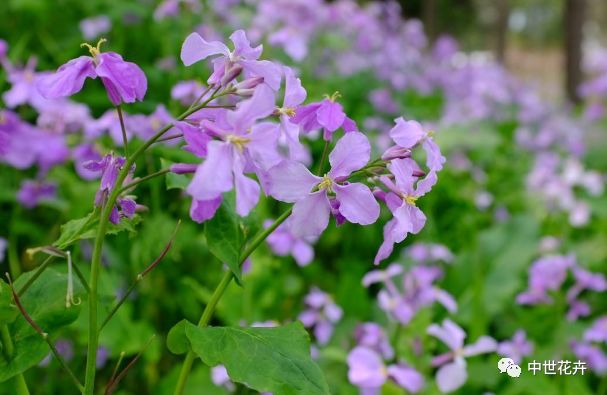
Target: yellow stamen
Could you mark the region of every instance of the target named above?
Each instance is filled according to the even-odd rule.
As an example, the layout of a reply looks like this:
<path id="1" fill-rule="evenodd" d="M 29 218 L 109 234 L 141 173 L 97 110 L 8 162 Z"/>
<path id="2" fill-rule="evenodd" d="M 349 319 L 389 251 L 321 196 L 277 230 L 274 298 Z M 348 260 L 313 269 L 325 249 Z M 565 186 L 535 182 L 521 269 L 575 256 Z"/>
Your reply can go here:
<path id="1" fill-rule="evenodd" d="M 401 196 L 406 203 L 413 206 L 416 206 L 416 202 L 418 198 L 419 197 L 408 195 L 404 195 L 404 194 Z"/>
<path id="2" fill-rule="evenodd" d="M 237 149 L 242 153 L 247 143 L 248 143 L 252 140 L 250 138 L 234 135 L 231 134 L 226 137 L 226 141 L 236 146 Z"/>
<path id="3" fill-rule="evenodd" d="M 332 184 L 333 186 L 333 180 L 326 174 L 325 174 L 322 180 L 318 185 L 318 190 L 322 190 L 325 189 L 329 192 L 333 193 Z"/>
<path id="4" fill-rule="evenodd" d="M 101 52 L 100 48 L 102 43 L 106 42 L 107 41 L 105 38 L 101 38 L 97 43 L 96 47 L 94 47 L 87 43 L 83 43 L 79 46 L 82 48 L 86 47 L 89 51 L 92 57 L 94 58 L 100 54 Z"/>
<path id="5" fill-rule="evenodd" d="M 335 102 L 338 98 L 342 97 L 342 96 L 339 91 L 335 91 L 330 97 L 328 94 L 326 94 L 323 96 L 333 102 Z"/>
<path id="6" fill-rule="evenodd" d="M 294 116 L 295 114 L 295 109 L 291 107 L 281 107 L 283 108 L 278 108 L 277 110 L 280 115 L 286 115 L 290 117 Z"/>

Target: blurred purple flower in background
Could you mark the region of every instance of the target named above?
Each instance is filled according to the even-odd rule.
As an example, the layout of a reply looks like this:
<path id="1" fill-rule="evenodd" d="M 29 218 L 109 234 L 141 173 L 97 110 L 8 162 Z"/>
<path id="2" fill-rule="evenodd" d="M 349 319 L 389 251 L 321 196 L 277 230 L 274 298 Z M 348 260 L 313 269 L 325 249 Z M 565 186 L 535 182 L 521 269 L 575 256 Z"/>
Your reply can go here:
<path id="1" fill-rule="evenodd" d="M 317 342 L 321 345 L 325 345 L 330 339 L 333 332 L 334 326 L 341 319 L 343 312 L 339 305 L 335 304 L 329 295 L 314 286 L 306 296 L 304 300 L 307 308 L 300 314 L 298 318 L 306 328 L 312 329 Z"/>
<path id="2" fill-rule="evenodd" d="M 314 258 L 314 250 L 311 244 L 317 241 L 313 238 L 306 238 L 296 237 L 291 231 L 288 223 L 286 223 L 281 225 L 268 236 L 266 240 L 272 251 L 279 256 L 284 256 L 291 255 L 299 266 L 307 266 Z M 274 221 L 269 219 L 264 222 L 264 227 L 268 228 Z"/>
<path id="3" fill-rule="evenodd" d="M 101 35 L 110 31 L 112 27 L 111 21 L 109 17 L 105 15 L 98 15 L 100 16 L 91 17 L 81 20 L 79 24 L 79 28 L 85 40 L 92 40 L 99 37 Z"/>
<path id="4" fill-rule="evenodd" d="M 497 349 L 497 353 L 501 355 L 512 359 L 515 364 L 520 364 L 525 356 L 530 355 L 533 351 L 534 348 L 532 343 L 527 340 L 525 331 L 521 329 L 516 331 L 511 340 L 505 341 L 500 342 Z"/>

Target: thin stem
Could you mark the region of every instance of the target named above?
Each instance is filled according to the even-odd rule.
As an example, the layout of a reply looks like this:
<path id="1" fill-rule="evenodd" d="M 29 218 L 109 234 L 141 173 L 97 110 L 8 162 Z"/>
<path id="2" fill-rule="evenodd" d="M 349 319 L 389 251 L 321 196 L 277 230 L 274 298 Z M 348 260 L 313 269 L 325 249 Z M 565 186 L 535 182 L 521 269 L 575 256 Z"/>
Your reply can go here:
<path id="1" fill-rule="evenodd" d="M 14 352 L 14 345 L 7 325 L 5 324 L 0 327 L 0 340 L 4 347 L 4 352 L 7 362 L 11 360 Z M 20 373 L 14 377 L 17 393 L 19 395 L 30 395 L 29 390 L 26 382 L 22 373 Z"/>
<path id="2" fill-rule="evenodd" d="M 156 335 L 152 335 L 152 337 L 148 341 L 144 347 L 122 371 L 109 382 L 106 388 L 104 395 L 111 395 L 116 387 L 119 383 L 126 375 L 131 368 L 135 365 L 142 355 L 144 351 L 148 348 L 151 343 L 155 338 Z"/>
<path id="3" fill-rule="evenodd" d="M 209 85 L 207 87 L 196 100 L 192 103 L 188 109 L 190 109 L 197 105 L 203 98 L 214 86 L 213 84 Z M 218 91 L 219 87 L 217 87 L 213 94 L 211 96 Z"/>
<path id="4" fill-rule="evenodd" d="M 104 327 L 111 319 L 118 310 L 124 303 L 135 289 L 139 282 L 157 266 L 167 254 L 171 247 L 177 232 L 182 221 L 179 221 L 169 241 L 159 256 L 147 267 L 141 272 L 137 275 L 134 281 L 130 286 L 126 292 L 121 298 L 108 315 L 99 327 L 99 332 L 101 332 Z"/>
<path id="5" fill-rule="evenodd" d="M 317 172 L 317 175 L 321 176 L 323 173 L 324 167 L 329 150 L 330 141 L 326 141 L 324 147 L 319 165 Z"/>
<path id="6" fill-rule="evenodd" d="M 217 286 L 204 310 L 198 323 L 198 327 L 203 327 L 207 326 L 211 319 L 218 303 L 234 276 L 232 271 L 226 271 L 220 282 Z M 271 226 L 263 230 L 256 236 L 243 253 L 240 258 L 240 266 L 249 257 L 270 234 L 292 214 L 292 206 L 281 215 L 277 218 Z M 187 354 L 182 366 L 175 390 L 173 395 L 181 395 L 184 391 L 188 376 L 191 370 L 195 357 L 194 352 L 190 350 Z"/>
<path id="7" fill-rule="evenodd" d="M 116 108 L 118 115 L 120 123 L 122 134 L 124 149 L 124 153 L 126 158 L 128 159 L 128 141 L 124 120 L 122 109 L 120 105 L 119 104 Z"/>
<path id="8" fill-rule="evenodd" d="M 172 140 L 177 139 L 183 137 L 183 135 L 182 133 L 178 133 L 180 134 L 173 135 L 166 137 L 164 137 L 159 139 L 154 143 L 158 143 Z"/>
<path id="9" fill-rule="evenodd" d="M 78 277 L 81 284 L 85 289 L 87 293 L 90 293 L 90 288 L 83 274 L 80 269 L 79 269 L 77 264 L 73 264 L 72 267 Z"/>
<path id="10" fill-rule="evenodd" d="M 49 255 L 38 267 L 34 273 L 27 281 L 18 291 L 17 294 L 21 297 L 26 291 L 46 269 L 54 258 L 54 256 Z"/>
<path id="11" fill-rule="evenodd" d="M 27 312 L 21 302 L 13 286 L 10 276 L 7 275 L 11 289 L 14 302 L 24 318 L 30 325 L 43 339 L 48 345 L 56 359 L 58 360 L 62 367 L 68 374 L 74 383 L 82 393 L 84 386 L 79 381 L 58 351 L 47 333 L 42 330 L 42 329 Z"/>
<path id="12" fill-rule="evenodd" d="M 151 179 L 165 174 L 171 171 L 167 167 L 167 169 L 163 169 L 151 174 L 147 175 L 136 180 L 124 186 L 119 190 L 119 194 L 122 194 L 124 192 L 129 190 L 139 184 Z"/>
<path id="13" fill-rule="evenodd" d="M 107 229 L 111 212 L 120 192 L 120 188 L 114 188 L 111 192 L 101 212 L 92 256 L 89 283 L 90 290 L 88 299 L 89 303 L 89 317 L 88 340 L 87 357 L 85 373 L 85 382 L 84 395 L 93 395 L 95 384 L 97 347 L 98 345 L 98 307 L 97 294 L 98 280 L 101 263 L 101 254 L 105 236 Z M 173 123 L 169 123 L 158 131 L 156 134 L 136 149 L 134 153 L 128 157 L 117 178 L 115 185 L 122 185 L 126 178 L 130 169 L 138 157 L 175 125 Z M 203 108 L 211 101 L 218 97 L 229 93 L 223 92 L 209 98 L 199 105 L 190 108 L 175 119 L 181 121 L 190 115 Z"/>

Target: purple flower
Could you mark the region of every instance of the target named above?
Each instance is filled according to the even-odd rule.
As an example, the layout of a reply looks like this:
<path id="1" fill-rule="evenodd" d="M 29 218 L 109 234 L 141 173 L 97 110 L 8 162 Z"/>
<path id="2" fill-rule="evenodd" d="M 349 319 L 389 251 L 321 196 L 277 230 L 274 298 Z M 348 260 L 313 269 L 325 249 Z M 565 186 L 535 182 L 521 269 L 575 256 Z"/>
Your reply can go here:
<path id="1" fill-rule="evenodd" d="M 347 132 L 353 132 L 358 130 L 354 121 L 346 116 L 342 106 L 336 100 L 340 95 L 336 91 L 331 97 L 327 97 L 322 101 L 298 107 L 295 111 L 295 113 L 291 118 L 291 122 L 300 125 L 305 132 L 309 132 L 321 128 L 324 130 L 323 137 L 325 141 L 331 141 L 333 133 L 341 127 Z"/>
<path id="2" fill-rule="evenodd" d="M 432 362 L 433 366 L 440 367 L 436 374 L 437 385 L 442 392 L 452 392 L 463 386 L 467 379 L 467 372 L 465 358 L 476 355 L 492 352 L 496 350 L 497 344 L 495 340 L 488 336 L 482 336 L 474 343 L 464 347 L 464 341 L 466 334 L 459 326 L 447 318 L 441 325 L 433 324 L 428 327 L 427 333 L 441 340 L 451 351 L 445 354 L 440 355 L 434 358 Z"/>
<path id="3" fill-rule="evenodd" d="M 383 385 L 389 378 L 408 391 L 412 393 L 416 393 L 420 391 L 424 384 L 423 376 L 413 368 L 403 363 L 386 366 L 380 355 L 372 349 L 363 346 L 359 346 L 351 350 L 347 357 L 348 369 L 348 378 L 350 382 L 360 388 L 364 394 L 379 394 Z"/>
<path id="4" fill-rule="evenodd" d="M 67 363 L 72 360 L 74 356 L 74 352 L 73 345 L 72 341 L 65 339 L 59 339 L 55 342 L 55 346 L 58 353 Z M 37 365 L 42 366 L 48 366 L 52 358 L 52 353 L 48 352 L 50 353 Z"/>
<path id="5" fill-rule="evenodd" d="M 584 290 L 589 290 L 597 292 L 602 292 L 607 290 L 607 281 L 604 275 L 593 273 L 576 266 L 575 265 L 572 269 L 575 281 L 572 287 L 568 290 L 566 297 L 570 307 L 569 311 L 567 313 L 567 319 L 572 321 L 577 319 L 580 317 L 590 315 L 590 306 L 586 303 L 579 300 L 578 297 Z"/>
<path id="6" fill-rule="evenodd" d="M 186 81 L 181 81 L 174 85 L 171 90 L 171 98 L 179 101 L 183 106 L 188 106 L 195 102 L 202 94 L 204 90 L 203 86 L 197 81 L 193 80 Z"/>
<path id="7" fill-rule="evenodd" d="M 425 224 L 426 218 L 423 212 L 415 205 L 418 198 L 428 193 L 437 180 L 436 172 L 432 171 L 423 179 L 418 181 L 416 174 L 418 170 L 417 164 L 411 159 L 395 159 L 387 166 L 394 177 L 394 181 L 386 176 L 381 177 L 381 181 L 387 188 L 389 192 L 383 195 L 383 199 L 394 216 L 384 227 L 384 240 L 373 262 L 377 264 L 392 254 L 394 244 L 402 242 L 406 237 L 408 233 L 417 234 Z"/>
<path id="8" fill-rule="evenodd" d="M 230 379 L 227 370 L 224 365 L 218 365 L 211 368 L 211 379 L 214 384 L 219 387 L 225 387 L 229 391 L 234 391 L 235 387 L 234 383 Z"/>
<path id="9" fill-rule="evenodd" d="M 237 30 L 229 37 L 234 45 L 234 51 L 230 51 L 226 45 L 218 41 L 208 42 L 197 33 L 191 33 L 184 41 L 181 51 L 181 59 L 185 65 L 189 66 L 208 57 L 217 56 L 213 61 L 214 73 L 208 78 L 208 83 L 225 85 L 230 82 L 238 75 L 240 71 L 244 73 L 245 78 L 262 77 L 265 83 L 275 91 L 280 88 L 281 74 L 280 68 L 268 60 L 258 60 L 263 50 L 263 45 L 252 48 L 244 30 Z"/>
<path id="10" fill-rule="evenodd" d="M 14 108 L 20 105 L 26 104 L 30 104 L 39 111 L 45 108 L 47 101 L 41 96 L 36 88 L 36 83 L 44 76 L 48 73 L 38 73 L 35 71 L 37 60 L 31 57 L 27 64 L 22 68 L 12 67 L 7 70 L 8 81 L 11 83 L 11 89 L 5 92 L 2 97 L 5 103 L 8 108 Z"/>
<path id="11" fill-rule="evenodd" d="M 371 349 L 381 354 L 383 358 L 389 360 L 394 357 L 394 352 L 382 327 L 374 322 L 368 322 L 357 326 L 355 332 L 355 338 L 359 346 L 363 346 Z"/>
<path id="12" fill-rule="evenodd" d="M 428 132 L 424 131 L 422 126 L 415 120 L 405 121 L 401 116 L 395 120 L 396 124 L 390 131 L 390 136 L 397 145 L 406 149 L 411 149 L 420 144 L 426 153 L 426 164 L 431 172 L 437 172 L 441 170 L 446 160 L 442 155 L 438 146 L 434 141 L 432 136 L 432 132 Z"/>
<path id="13" fill-rule="evenodd" d="M 96 361 L 96 368 L 98 369 L 102 369 L 106 364 L 110 354 L 108 349 L 104 346 L 100 346 L 97 350 Z"/>
<path id="14" fill-rule="evenodd" d="M 274 93 L 264 85 L 260 85 L 251 99 L 241 102 L 236 110 L 228 113 L 223 120 L 201 122 L 202 129 L 210 136 L 218 138 L 207 142 L 206 149 L 206 159 L 198 168 L 187 190 L 194 199 L 200 201 L 215 201 L 220 198 L 222 193 L 235 189 L 236 193 L 236 212 L 242 216 L 246 216 L 258 202 L 260 191 L 259 185 L 253 180 L 245 176 L 244 172 L 256 172 L 260 179 L 264 179 L 262 173 L 280 160 L 277 150 L 277 131 L 274 124 L 266 123 L 253 124 L 258 120 L 271 114 L 274 110 Z"/>
<path id="15" fill-rule="evenodd" d="M 63 65 L 53 74 L 40 78 L 37 84 L 38 89 L 42 96 L 48 99 L 55 99 L 73 95 L 81 90 L 86 79 L 100 77 L 110 100 L 116 107 L 122 103 L 130 103 L 143 100 L 147 89 L 147 80 L 144 73 L 135 63 L 125 62 L 119 54 L 112 52 L 100 53 L 100 46 L 105 40 L 101 39 L 95 48 L 85 43 L 92 56 L 84 56 L 74 59 Z"/>
<path id="16" fill-rule="evenodd" d="M 533 344 L 526 339 L 526 335 L 525 331 L 521 329 L 517 331 L 514 335 L 511 340 L 500 342 L 497 349 L 497 353 L 501 355 L 512 359 L 515 364 L 520 364 L 524 356 L 530 355 L 533 351 Z"/>
<path id="17" fill-rule="evenodd" d="M 89 161 L 83 166 L 90 171 L 95 172 L 101 172 L 101 178 L 100 187 L 96 194 L 95 201 L 95 206 L 102 207 L 106 203 L 110 193 L 116 187 L 121 187 L 116 185 L 117 179 L 120 172 L 126 161 L 125 157 L 117 157 L 110 153 L 97 162 Z M 136 208 L 136 202 L 130 197 L 120 197 L 116 200 L 116 204 L 112 209 L 110 216 L 110 221 L 115 224 L 119 223 L 121 217 L 133 218 Z M 130 173 L 134 172 L 134 167 L 130 169 Z"/>
<path id="18" fill-rule="evenodd" d="M 548 294 L 548 291 L 554 291 L 559 289 L 565 280 L 567 275 L 568 269 L 575 264 L 575 258 L 572 256 L 564 256 L 555 255 L 543 257 L 534 262 L 529 271 L 528 289 L 524 292 L 518 295 L 516 300 L 520 304 L 530 304 L 551 303 L 552 299 Z"/>
<path id="19" fill-rule="evenodd" d="M 99 15 L 99 16 L 87 18 L 80 21 L 79 26 L 81 32 L 83 36 L 86 40 L 92 40 L 107 32 L 111 30 L 112 25 L 111 21 L 108 16 L 104 15 Z"/>
<path id="20" fill-rule="evenodd" d="M 595 321 L 590 328 L 587 329 L 584 334 L 584 340 L 590 342 L 603 342 L 607 343 L 607 316 L 602 316 Z"/>
<path id="21" fill-rule="evenodd" d="M 402 278 L 402 292 L 394 283 L 393 278 L 403 273 L 402 266 L 393 263 L 385 271 L 379 270 L 370 271 L 363 278 L 363 285 L 367 287 L 374 283 L 381 283 L 385 286 L 378 294 L 378 301 L 381 308 L 393 318 L 404 325 L 408 324 L 420 309 L 433 303 L 438 302 L 451 312 L 456 312 L 457 304 L 451 295 L 433 284 L 442 274 L 441 269 L 436 267 L 416 266 L 410 269 Z"/>
<path id="22" fill-rule="evenodd" d="M 331 211 L 336 215 L 342 216 L 350 222 L 365 225 L 373 224 L 379 216 L 380 208 L 371 191 L 367 186 L 361 183 L 350 183 L 346 180 L 352 172 L 360 169 L 369 161 L 371 148 L 368 140 L 362 133 L 352 132 L 345 135 L 339 140 L 328 157 L 332 169 L 322 177 L 314 176 L 303 164 L 293 161 L 284 161 L 275 166 L 268 171 L 268 190 L 270 195 L 281 201 L 295 203 L 290 221 L 291 229 L 295 236 L 318 236 L 327 227 Z"/>
<path id="23" fill-rule="evenodd" d="M 430 263 L 440 261 L 450 263 L 453 261 L 454 257 L 450 250 L 445 246 L 440 244 L 424 243 L 419 242 L 411 245 L 406 251 L 406 255 L 418 263 Z"/>
<path id="24" fill-rule="evenodd" d="M 291 255 L 300 267 L 306 266 L 314 259 L 314 250 L 311 244 L 316 241 L 312 238 L 298 238 L 292 234 L 288 224 L 282 224 L 273 232 L 268 236 L 266 240 L 273 252 L 279 256 L 284 256 Z M 268 227 L 272 224 L 273 220 L 268 220 L 264 222 L 264 227 Z"/>
<path id="25" fill-rule="evenodd" d="M 56 184 L 48 182 L 32 180 L 24 180 L 17 194 L 17 201 L 26 208 L 31 209 L 35 207 L 43 201 L 55 200 L 56 196 L 56 191 L 57 189 Z"/>
<path id="26" fill-rule="evenodd" d="M 90 161 L 97 162 L 103 159 L 102 158 L 100 153 L 97 150 L 93 144 L 84 143 L 78 146 L 73 149 L 72 154 L 74 160 L 74 164 L 76 171 L 80 177 L 86 180 L 90 180 L 95 179 L 99 177 L 98 171 L 92 171 L 86 168 L 85 164 Z"/>
<path id="27" fill-rule="evenodd" d="M 600 347 L 597 347 L 585 342 L 577 342 L 573 341 L 571 345 L 572 350 L 576 357 L 583 361 L 587 363 L 589 368 L 593 370 L 596 374 L 602 375 L 607 372 L 607 356 Z"/>
<path id="28" fill-rule="evenodd" d="M 285 66 L 283 68 L 285 76 L 285 91 L 283 105 L 276 110 L 280 118 L 280 125 L 281 135 L 289 150 L 289 159 L 304 162 L 309 161 L 310 155 L 304 146 L 300 143 L 299 138 L 300 126 L 292 122 L 290 118 L 295 114 L 295 109 L 305 100 L 307 93 L 303 87 L 300 79 L 295 76 L 292 69 Z"/>
<path id="29" fill-rule="evenodd" d="M 328 342 L 333 332 L 333 326 L 341 319 L 343 312 L 341 308 L 335 304 L 329 295 L 317 288 L 312 288 L 310 292 L 304 299 L 307 309 L 300 314 L 298 318 L 306 328 L 312 328 L 315 336 L 319 344 L 323 345 Z"/>

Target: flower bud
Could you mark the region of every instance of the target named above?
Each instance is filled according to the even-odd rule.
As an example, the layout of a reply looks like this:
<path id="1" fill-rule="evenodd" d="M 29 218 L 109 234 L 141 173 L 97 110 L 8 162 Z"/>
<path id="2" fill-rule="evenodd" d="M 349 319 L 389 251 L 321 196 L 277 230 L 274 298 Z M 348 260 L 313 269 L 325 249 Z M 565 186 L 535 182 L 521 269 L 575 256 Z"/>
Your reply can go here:
<path id="1" fill-rule="evenodd" d="M 199 165 L 194 164 L 184 163 L 177 163 L 170 166 L 170 172 L 177 174 L 183 174 L 194 173 Z"/>
<path id="2" fill-rule="evenodd" d="M 264 77 L 254 77 L 246 79 L 243 81 L 234 85 L 234 91 L 236 95 L 243 96 L 252 96 L 256 87 L 264 82 Z"/>
<path id="3" fill-rule="evenodd" d="M 381 158 L 383 160 L 388 161 L 396 159 L 402 159 L 411 157 L 411 150 L 406 148 L 401 147 L 397 145 L 394 145 L 386 150 L 382 155 Z"/>
<path id="4" fill-rule="evenodd" d="M 220 81 L 221 86 L 226 86 L 241 74 L 243 70 L 242 66 L 238 64 L 232 64 L 225 72 Z"/>

